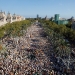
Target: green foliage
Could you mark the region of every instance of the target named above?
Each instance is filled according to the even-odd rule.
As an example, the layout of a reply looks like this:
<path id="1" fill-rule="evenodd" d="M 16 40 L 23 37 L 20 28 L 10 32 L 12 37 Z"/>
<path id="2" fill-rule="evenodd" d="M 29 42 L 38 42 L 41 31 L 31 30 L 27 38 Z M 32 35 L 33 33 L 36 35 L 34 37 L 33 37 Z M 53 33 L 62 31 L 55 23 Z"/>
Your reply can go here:
<path id="1" fill-rule="evenodd" d="M 67 40 L 63 39 L 66 38 L 70 41 L 71 41 L 75 42 L 75 30 L 72 29 L 68 27 L 65 26 L 67 25 L 58 25 L 55 23 L 51 21 L 46 20 L 42 20 L 40 21 L 45 31 L 48 35 L 49 40 L 50 38 L 50 43 L 52 44 L 54 52 L 58 57 L 60 53 L 60 55 L 61 57 L 67 55 L 68 56 L 70 52 L 70 45 L 67 45 L 70 43 L 65 41 Z"/>
<path id="2" fill-rule="evenodd" d="M 22 32 L 21 34 L 21 31 L 26 29 L 27 27 L 31 25 L 31 20 L 24 20 L 22 21 L 10 23 L 8 23 L 4 26 L 1 26 L 0 29 L 0 38 L 4 37 L 4 35 L 5 35 L 12 36 L 10 35 L 15 36 L 21 36 Z"/>
<path id="3" fill-rule="evenodd" d="M 75 42 L 75 30 L 72 30 L 71 27 L 71 22 L 69 22 L 68 26 L 64 25 L 58 25 L 55 23 L 51 21 L 47 20 L 40 20 L 40 21 L 43 25 L 42 26 L 44 27 L 48 34 L 49 34 L 49 30 L 51 29 L 58 34 L 58 33 L 63 36 L 67 38 L 68 40 L 73 41 Z"/>
<path id="4" fill-rule="evenodd" d="M 66 27 L 71 28 L 72 22 L 70 20 L 68 24 L 66 24 Z"/>

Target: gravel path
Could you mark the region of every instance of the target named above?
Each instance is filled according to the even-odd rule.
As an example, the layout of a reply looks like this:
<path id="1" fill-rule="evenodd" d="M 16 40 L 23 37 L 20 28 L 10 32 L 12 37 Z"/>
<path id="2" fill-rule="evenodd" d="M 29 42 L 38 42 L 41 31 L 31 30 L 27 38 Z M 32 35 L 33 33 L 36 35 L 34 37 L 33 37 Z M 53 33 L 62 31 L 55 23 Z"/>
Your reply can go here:
<path id="1" fill-rule="evenodd" d="M 45 70 L 49 72 L 50 68 L 50 64 L 49 57 L 47 55 L 48 49 L 49 51 L 48 44 L 49 44 L 47 38 L 43 37 L 41 33 L 44 33 L 42 28 L 39 26 L 33 25 L 27 29 L 27 33 L 22 36 L 23 37 L 18 37 L 13 39 L 12 37 L 11 40 L 14 40 L 13 43 L 9 44 L 7 42 L 6 40 L 5 44 L 7 44 L 5 47 L 7 47 L 8 53 L 6 54 L 8 54 L 6 58 L 4 59 L 2 58 L 3 65 L 2 66 L 3 70 L 5 73 L 6 74 L 11 75 L 8 73 L 13 73 L 13 75 L 17 73 L 19 74 L 17 75 L 27 75 L 27 74 L 32 72 L 34 75 L 34 72 L 39 72 L 39 73 L 43 70 Z M 13 44 L 14 46 L 16 47 L 12 48 Z"/>

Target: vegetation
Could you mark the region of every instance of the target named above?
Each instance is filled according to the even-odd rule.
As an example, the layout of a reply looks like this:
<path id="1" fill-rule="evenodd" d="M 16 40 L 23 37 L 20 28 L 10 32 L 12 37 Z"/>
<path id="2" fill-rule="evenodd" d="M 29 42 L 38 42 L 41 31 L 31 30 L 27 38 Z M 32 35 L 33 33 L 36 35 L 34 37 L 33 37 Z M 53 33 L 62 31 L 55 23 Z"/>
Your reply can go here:
<path id="1" fill-rule="evenodd" d="M 71 26 L 70 22 L 67 26 L 65 25 L 58 25 L 55 23 L 51 21 L 47 20 L 39 20 L 44 26 L 45 28 L 46 26 L 47 30 L 51 29 L 58 34 L 58 33 L 66 38 L 70 41 L 71 41 L 75 42 L 75 30 L 71 29 L 71 28 L 70 24 Z"/>
<path id="2" fill-rule="evenodd" d="M 67 27 L 64 25 L 58 25 L 55 23 L 51 21 L 47 20 L 38 20 L 41 22 L 44 29 L 48 36 L 48 40 L 49 39 L 51 44 L 52 44 L 54 52 L 57 56 L 66 57 L 68 57 L 71 51 L 70 47 L 72 46 L 70 44 L 69 41 L 74 41 L 75 39 L 75 30 L 71 30 L 73 29 Z M 67 42 L 66 39 L 70 40 Z"/>
<path id="3" fill-rule="evenodd" d="M 66 23 L 66 27 L 71 28 L 72 22 L 68 21 L 70 22 L 67 24 Z"/>
<path id="4" fill-rule="evenodd" d="M 10 23 L 8 23 L 4 26 L 1 26 L 0 29 L 0 39 L 2 39 L 6 37 L 6 36 L 10 37 L 13 36 L 11 37 L 21 36 L 25 33 L 23 32 L 26 31 L 27 27 L 28 27 L 32 24 L 30 23 L 34 21 L 32 20 L 24 20 L 22 21 Z M 7 48 L 3 47 L 2 43 L 0 46 L 0 53 L 3 53 L 5 57 L 7 56 L 6 49 Z"/>
<path id="5" fill-rule="evenodd" d="M 8 23 L 4 26 L 1 26 L 0 29 L 0 39 L 6 36 L 10 36 L 8 37 L 13 36 L 19 36 L 23 35 L 23 30 L 26 30 L 27 27 L 31 25 L 31 20 L 25 20 L 23 21 L 10 23 Z"/>

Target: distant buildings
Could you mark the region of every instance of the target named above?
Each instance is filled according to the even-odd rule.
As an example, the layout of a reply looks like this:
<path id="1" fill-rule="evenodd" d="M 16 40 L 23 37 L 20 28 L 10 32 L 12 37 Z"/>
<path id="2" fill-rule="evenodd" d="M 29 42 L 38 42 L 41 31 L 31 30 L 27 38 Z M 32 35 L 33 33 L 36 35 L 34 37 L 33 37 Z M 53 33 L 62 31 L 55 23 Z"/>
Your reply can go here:
<path id="1" fill-rule="evenodd" d="M 1 10 L 0 15 L 0 22 L 4 22 L 3 21 L 5 22 L 6 20 L 6 16 L 5 12 L 2 12 Z"/>
<path id="2" fill-rule="evenodd" d="M 59 21 L 59 14 L 55 14 L 55 21 Z"/>
<path id="3" fill-rule="evenodd" d="M 12 16 L 9 12 L 6 16 L 6 21 L 8 22 L 12 22 Z"/>
<path id="4" fill-rule="evenodd" d="M 39 16 L 37 13 L 37 18 L 38 20 Z"/>
<path id="5" fill-rule="evenodd" d="M 54 21 L 56 23 L 59 25 L 61 24 L 65 25 L 63 24 L 68 24 L 68 21 L 67 20 L 62 18 L 60 20 L 60 18 L 59 14 L 55 14 Z"/>
<path id="6" fill-rule="evenodd" d="M 7 23 L 11 23 L 17 21 L 25 20 L 25 18 L 21 16 L 14 14 L 12 15 L 8 12 L 6 15 L 5 12 L 0 11 L 0 26 Z"/>
<path id="7" fill-rule="evenodd" d="M 15 12 L 12 16 L 12 20 L 15 21 L 17 21 L 17 18 Z"/>

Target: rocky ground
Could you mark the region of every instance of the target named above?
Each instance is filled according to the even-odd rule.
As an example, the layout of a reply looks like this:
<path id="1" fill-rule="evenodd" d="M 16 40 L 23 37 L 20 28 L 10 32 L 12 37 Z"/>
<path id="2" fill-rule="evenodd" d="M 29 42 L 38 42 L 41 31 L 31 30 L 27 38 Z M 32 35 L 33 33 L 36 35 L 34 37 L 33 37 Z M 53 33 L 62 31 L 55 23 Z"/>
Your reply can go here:
<path id="1" fill-rule="evenodd" d="M 50 65 L 50 61 L 49 54 L 48 54 L 50 50 L 48 49 L 50 49 L 48 45 L 50 44 L 45 36 L 44 34 L 43 36 L 44 31 L 43 33 L 43 28 L 37 25 L 32 25 L 32 26 L 28 28 L 26 34 L 25 33 L 22 37 L 10 38 L 10 39 L 5 41 L 5 38 L 2 43 L 4 43 L 2 44 L 6 47 L 7 53 L 7 55 L 4 59 L 4 55 L 1 55 L 1 59 L 0 63 L 2 63 L 1 66 L 1 71 L 5 73 L 5 75 L 7 74 L 9 75 L 13 74 L 14 75 L 17 73 L 19 75 L 23 75 L 32 74 L 30 73 L 34 74 L 36 72 L 40 73 L 44 70 L 47 71 L 48 74 L 50 71 L 50 67 L 51 69 Z"/>

